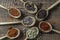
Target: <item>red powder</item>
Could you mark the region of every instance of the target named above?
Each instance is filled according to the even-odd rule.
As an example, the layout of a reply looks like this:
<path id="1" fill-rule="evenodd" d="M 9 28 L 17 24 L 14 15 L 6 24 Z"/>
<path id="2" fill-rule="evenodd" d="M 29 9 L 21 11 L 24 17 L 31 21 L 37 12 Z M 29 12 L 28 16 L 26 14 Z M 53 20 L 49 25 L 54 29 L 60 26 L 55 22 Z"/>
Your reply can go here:
<path id="1" fill-rule="evenodd" d="M 18 31 L 16 29 L 10 28 L 8 34 L 9 37 L 15 37 L 18 33 Z"/>
<path id="2" fill-rule="evenodd" d="M 19 15 L 19 11 L 17 9 L 13 8 L 12 8 L 10 9 L 9 10 L 10 14 L 14 16 L 18 16 Z"/>
<path id="3" fill-rule="evenodd" d="M 42 29 L 46 31 L 50 29 L 50 27 L 47 23 L 43 22 L 42 22 L 40 26 L 41 26 Z"/>

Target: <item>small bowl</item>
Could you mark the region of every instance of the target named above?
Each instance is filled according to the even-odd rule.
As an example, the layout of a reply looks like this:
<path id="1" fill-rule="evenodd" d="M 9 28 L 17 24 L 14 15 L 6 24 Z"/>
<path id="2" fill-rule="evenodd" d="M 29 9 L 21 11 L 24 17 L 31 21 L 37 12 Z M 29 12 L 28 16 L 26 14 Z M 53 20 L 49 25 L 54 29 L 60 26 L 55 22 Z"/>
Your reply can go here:
<path id="1" fill-rule="evenodd" d="M 10 14 L 9 10 L 13 8 L 10 8 L 8 11 L 9 15 L 14 18 L 20 18 L 21 16 L 21 11 L 19 9 L 15 8 L 13 9 L 16 9 L 19 13 L 19 15 L 18 16 L 14 16 L 11 14 Z"/>
<path id="2" fill-rule="evenodd" d="M 18 33 L 15 37 L 12 37 L 8 36 L 9 31 L 8 29 L 7 36 L 7 37 L 11 39 L 15 39 L 15 38 L 19 37 L 20 33 L 20 30 L 17 28 L 13 28 L 15 29 L 19 32 Z"/>
<path id="3" fill-rule="evenodd" d="M 42 9 L 38 11 L 35 17 L 36 17 L 37 20 L 40 21 L 45 20 L 43 19 L 47 18 L 48 14 L 48 11 L 44 9 Z M 43 18 L 38 18 L 37 16 L 38 14 L 41 10 L 45 10 L 46 12 L 46 16 Z"/>
<path id="4" fill-rule="evenodd" d="M 24 24 L 24 20 L 23 18 L 22 24 L 25 26 L 29 26 L 29 27 L 34 25 L 36 20 L 35 19 L 35 18 L 31 16 L 24 17 L 27 18 L 25 19 L 32 18 L 33 21 L 31 25 L 26 25 Z"/>
<path id="5" fill-rule="evenodd" d="M 39 23 L 39 28 L 41 31 L 46 33 L 52 31 L 52 25 L 49 23 L 45 21 L 43 21 Z M 46 31 L 43 30 L 40 26 L 40 24 L 43 22 L 47 23 L 50 27 L 50 29 Z"/>
<path id="6" fill-rule="evenodd" d="M 25 6 L 27 2 L 30 3 L 30 1 L 28 1 L 24 3 L 24 7 L 26 11 L 27 10 L 27 12 L 29 12 L 31 14 L 35 14 L 36 13 L 38 9 L 36 5 L 37 4 L 32 3 L 34 4 L 35 11 L 29 11 L 27 8 L 26 10 Z"/>

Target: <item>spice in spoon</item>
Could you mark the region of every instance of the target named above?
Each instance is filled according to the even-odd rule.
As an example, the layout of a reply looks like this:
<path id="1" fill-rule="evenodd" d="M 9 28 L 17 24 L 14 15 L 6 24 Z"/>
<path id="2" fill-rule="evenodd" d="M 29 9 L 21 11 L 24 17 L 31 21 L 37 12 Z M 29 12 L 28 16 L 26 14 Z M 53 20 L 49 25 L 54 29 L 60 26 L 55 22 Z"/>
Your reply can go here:
<path id="1" fill-rule="evenodd" d="M 18 34 L 18 30 L 17 30 L 13 28 L 9 28 L 8 36 L 10 37 L 14 37 Z"/>
<path id="2" fill-rule="evenodd" d="M 33 39 L 34 38 L 38 35 L 39 31 L 37 27 L 33 27 L 31 28 L 26 31 L 26 35 L 29 39 Z"/>
<path id="3" fill-rule="evenodd" d="M 31 11 L 35 11 L 35 8 L 33 3 L 31 2 L 26 2 L 25 7 L 27 10 Z"/>
<path id="4" fill-rule="evenodd" d="M 9 11 L 11 15 L 15 16 L 19 16 L 19 14 L 20 14 L 18 10 L 14 8 L 10 8 Z"/>
<path id="5" fill-rule="evenodd" d="M 45 18 L 47 14 L 46 10 L 40 10 L 37 14 L 37 18 L 40 19 L 44 19 Z"/>
<path id="6" fill-rule="evenodd" d="M 50 30 L 50 27 L 48 23 L 44 22 L 43 21 L 40 25 L 40 28 L 45 31 Z"/>
<path id="7" fill-rule="evenodd" d="M 28 16 L 23 19 L 23 24 L 26 26 L 33 26 L 35 23 L 35 18 L 30 16 Z"/>

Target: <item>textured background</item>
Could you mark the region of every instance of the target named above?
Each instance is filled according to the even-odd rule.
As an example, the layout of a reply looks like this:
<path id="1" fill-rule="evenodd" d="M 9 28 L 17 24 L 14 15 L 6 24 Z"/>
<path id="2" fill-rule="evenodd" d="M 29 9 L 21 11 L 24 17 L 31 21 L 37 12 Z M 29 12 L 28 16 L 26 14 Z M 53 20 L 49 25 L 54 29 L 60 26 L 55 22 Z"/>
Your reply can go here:
<path id="1" fill-rule="evenodd" d="M 49 15 L 50 15 L 46 21 L 48 21 L 53 25 L 54 29 L 59 30 L 60 30 L 60 4 L 57 5 L 57 6 L 50 11 L 49 10 Z M 18 0 L 0 0 L 0 4 L 8 8 L 12 7 L 16 7 L 20 9 L 22 12 L 22 13 L 26 14 L 27 13 L 24 9 L 23 3 Z M 60 40 L 60 34 L 56 33 L 52 31 L 49 33 L 44 33 L 42 32 L 39 36 L 40 39 L 38 40 Z M 2 8 L 0 8 L 0 22 L 6 22 L 13 21 L 11 22 L 15 21 L 19 21 L 21 20 L 12 18 L 8 15 L 8 11 Z M 41 2 L 42 4 L 42 9 L 46 9 L 51 6 L 51 5 L 57 1 L 58 0 L 28 0 L 26 1 L 31 1 L 35 3 L 36 5 L 40 7 L 41 6 L 39 6 Z M 9 27 L 15 27 L 21 29 L 19 30 L 23 30 L 23 28 L 26 28 L 24 26 L 20 24 L 15 24 L 17 25 L 8 25 L 0 26 L 0 37 L 4 36 L 6 34 Z M 21 36 L 16 39 L 13 40 L 24 40 L 24 36 L 23 35 Z M 2 39 L 5 40 L 11 40 L 9 39 L 5 38 L 7 39 Z M 17 6 L 16 4 L 17 2 Z M 34 40 L 35 40 L 35 39 L 34 38 Z"/>

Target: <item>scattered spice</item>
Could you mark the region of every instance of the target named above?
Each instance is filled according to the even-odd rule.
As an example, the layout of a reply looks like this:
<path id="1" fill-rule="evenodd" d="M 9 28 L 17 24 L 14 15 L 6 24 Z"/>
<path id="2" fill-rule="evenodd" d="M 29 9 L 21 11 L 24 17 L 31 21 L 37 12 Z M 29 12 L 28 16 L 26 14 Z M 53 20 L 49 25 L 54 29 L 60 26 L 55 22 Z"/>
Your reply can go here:
<path id="1" fill-rule="evenodd" d="M 37 18 L 42 19 L 40 18 L 45 18 L 47 14 L 46 10 L 40 10 L 37 14 Z"/>
<path id="2" fill-rule="evenodd" d="M 10 14 L 14 16 L 18 16 L 19 15 L 19 11 L 17 9 L 13 8 L 12 8 L 10 9 L 9 10 Z"/>
<path id="3" fill-rule="evenodd" d="M 19 32 L 15 29 L 11 28 L 9 28 L 8 36 L 11 37 L 15 37 L 18 33 Z"/>
<path id="4" fill-rule="evenodd" d="M 45 31 L 49 30 L 50 28 L 51 27 L 47 24 L 49 23 L 44 22 L 43 21 L 40 25 L 41 28 Z"/>

